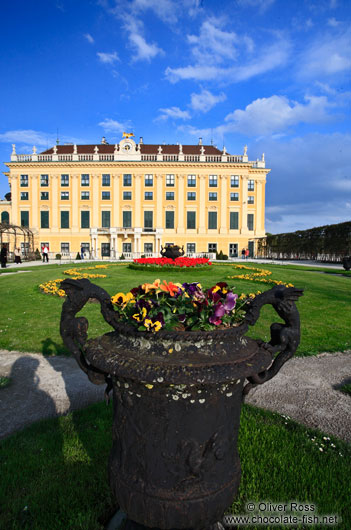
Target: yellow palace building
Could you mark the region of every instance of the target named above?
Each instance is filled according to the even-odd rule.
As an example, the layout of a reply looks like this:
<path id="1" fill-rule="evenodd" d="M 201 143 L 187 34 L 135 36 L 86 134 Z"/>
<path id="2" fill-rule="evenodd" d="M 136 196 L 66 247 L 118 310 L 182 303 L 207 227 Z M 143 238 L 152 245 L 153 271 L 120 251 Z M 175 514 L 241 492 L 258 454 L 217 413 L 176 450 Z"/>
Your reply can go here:
<path id="1" fill-rule="evenodd" d="M 203 145 L 201 138 L 197 145 L 165 145 L 145 144 L 142 137 L 137 144 L 130 134 L 125 134 L 119 143 L 110 146 L 104 137 L 99 145 L 57 145 L 39 154 L 34 146 L 32 154 L 17 154 L 14 144 L 7 173 L 12 199 L 0 202 L 1 221 L 31 229 L 34 239 L 34 247 L 40 250 L 46 243 L 53 258 L 57 253 L 73 258 L 82 250 L 93 259 L 125 257 L 137 257 L 143 255 L 159 255 L 161 245 L 174 244 L 183 246 L 187 255 L 210 254 L 221 251 L 231 257 L 241 256 L 242 249 L 249 248 L 251 256 L 255 254 L 255 239 L 265 235 L 265 189 L 266 175 L 270 170 L 265 168 L 264 154 L 260 160 L 248 161 L 246 146 L 242 155 L 232 155 L 211 145 Z"/>

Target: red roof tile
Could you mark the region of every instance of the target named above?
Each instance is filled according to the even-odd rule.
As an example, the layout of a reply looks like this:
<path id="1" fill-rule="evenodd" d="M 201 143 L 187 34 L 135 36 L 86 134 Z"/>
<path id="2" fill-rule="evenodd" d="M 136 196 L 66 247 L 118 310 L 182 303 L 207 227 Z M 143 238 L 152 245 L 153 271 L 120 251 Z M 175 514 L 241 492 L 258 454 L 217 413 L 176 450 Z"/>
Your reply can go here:
<path id="1" fill-rule="evenodd" d="M 158 154 L 158 150 L 160 145 L 162 149 L 162 154 L 168 155 L 172 154 L 173 155 L 179 154 L 179 145 L 166 144 L 166 145 L 159 144 L 140 144 L 141 154 Z M 212 145 L 182 145 L 182 151 L 184 155 L 201 155 L 201 147 L 204 147 L 204 155 L 220 155 L 223 153 L 218 148 Z M 97 145 L 98 148 L 98 154 L 113 154 L 115 148 L 113 144 L 89 144 L 87 145 L 77 145 L 77 154 L 94 154 L 94 150 Z M 57 154 L 73 154 L 74 144 L 68 145 L 57 145 Z M 48 149 L 39 154 L 53 154 L 53 148 Z"/>

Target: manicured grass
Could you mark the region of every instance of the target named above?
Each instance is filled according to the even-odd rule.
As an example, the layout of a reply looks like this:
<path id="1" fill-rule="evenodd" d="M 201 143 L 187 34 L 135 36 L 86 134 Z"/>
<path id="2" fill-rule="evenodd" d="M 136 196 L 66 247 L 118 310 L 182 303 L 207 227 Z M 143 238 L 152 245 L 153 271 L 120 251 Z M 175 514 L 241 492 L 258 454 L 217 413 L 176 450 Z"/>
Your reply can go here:
<path id="1" fill-rule="evenodd" d="M 10 385 L 11 379 L 9 378 L 4 376 L 0 376 L 0 391 L 3 387 L 4 388 Z"/>
<path id="2" fill-rule="evenodd" d="M 2 277 L 0 281 L 0 296 L 5 302 L 0 305 L 0 348 L 48 354 L 66 354 L 59 332 L 59 323 L 62 304 L 63 300 L 57 297 L 48 296 L 39 292 L 38 284 L 52 279 L 65 278 L 63 271 L 73 267 L 91 266 L 95 263 L 83 263 L 75 265 L 46 265 L 28 268 L 31 272 Z M 326 351 L 343 351 L 351 349 L 351 337 L 349 327 L 351 321 L 350 278 L 323 274 L 284 266 L 244 263 L 249 267 L 268 269 L 272 271 L 270 278 L 292 283 L 297 287 L 304 288 L 304 296 L 297 301 L 301 319 L 301 343 L 297 355 L 311 355 Z M 229 264 L 214 264 L 211 270 L 176 272 L 166 272 L 157 274 L 153 271 L 140 273 L 128 269 L 127 263 L 112 265 L 107 269 L 95 271 L 107 275 L 107 278 L 92 280 L 105 289 L 112 295 L 119 291 L 126 292 L 132 287 L 144 282 L 152 282 L 156 277 L 176 281 L 200 281 L 204 287 L 209 287 L 219 281 L 227 281 L 230 285 L 234 285 L 237 292 L 254 292 L 270 289 L 269 285 L 238 279 L 228 280 L 227 276 L 241 273 Z M 89 320 L 89 337 L 97 336 L 112 329 L 102 319 L 98 304 L 87 304 L 82 312 Z M 260 320 L 249 334 L 265 340 L 269 340 L 269 329 L 271 322 L 280 321 L 274 310 L 267 306 L 262 309 Z"/>
<path id="3" fill-rule="evenodd" d="M 0 493 L 0 527 L 9 530 L 28 528 L 35 530 L 102 530 L 114 511 L 107 480 L 107 461 L 111 445 L 112 407 L 102 403 L 60 418 L 39 422 L 22 432 L 0 442 L 0 466 L 1 470 Z M 338 440 L 323 438 L 323 434 L 304 428 L 284 417 L 244 405 L 239 438 L 239 451 L 242 468 L 241 488 L 238 495 L 229 512 L 240 514 L 245 513 L 245 503 L 249 501 L 267 501 L 283 503 L 293 500 L 298 502 L 315 504 L 319 514 L 336 514 L 344 519 L 339 530 L 345 530 L 351 528 L 351 510 L 349 501 L 351 496 L 351 447 Z"/>
<path id="4" fill-rule="evenodd" d="M 339 388 L 340 391 L 351 396 L 351 383 L 347 384 L 346 384 Z"/>

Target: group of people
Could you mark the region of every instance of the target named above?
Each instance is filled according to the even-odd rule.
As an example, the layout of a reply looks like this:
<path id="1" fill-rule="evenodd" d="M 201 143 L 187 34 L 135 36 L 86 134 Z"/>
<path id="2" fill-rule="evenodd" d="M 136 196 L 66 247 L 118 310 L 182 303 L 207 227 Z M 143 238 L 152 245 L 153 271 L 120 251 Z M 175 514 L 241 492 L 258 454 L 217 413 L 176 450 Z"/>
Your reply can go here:
<path id="1" fill-rule="evenodd" d="M 3 243 L 0 254 L 1 268 L 6 268 L 8 251 L 7 244 Z M 15 248 L 14 251 L 14 261 L 17 265 L 18 264 L 22 263 L 21 257 L 21 253 L 20 248 Z"/>
<path id="2" fill-rule="evenodd" d="M 243 248 L 241 252 L 242 258 L 243 259 L 247 259 L 249 256 L 249 249 L 247 249 Z"/>

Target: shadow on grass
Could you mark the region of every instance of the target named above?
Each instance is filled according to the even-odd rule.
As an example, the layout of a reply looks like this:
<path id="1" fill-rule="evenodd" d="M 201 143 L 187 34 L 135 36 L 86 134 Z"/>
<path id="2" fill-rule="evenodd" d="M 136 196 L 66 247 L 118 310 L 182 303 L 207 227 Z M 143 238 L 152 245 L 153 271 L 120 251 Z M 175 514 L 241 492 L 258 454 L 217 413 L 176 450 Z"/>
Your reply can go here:
<path id="1" fill-rule="evenodd" d="M 42 354 L 46 356 L 59 355 L 69 355 L 69 353 L 65 347 L 63 343 L 59 344 L 55 342 L 50 338 L 49 337 L 41 341 L 42 345 Z"/>

